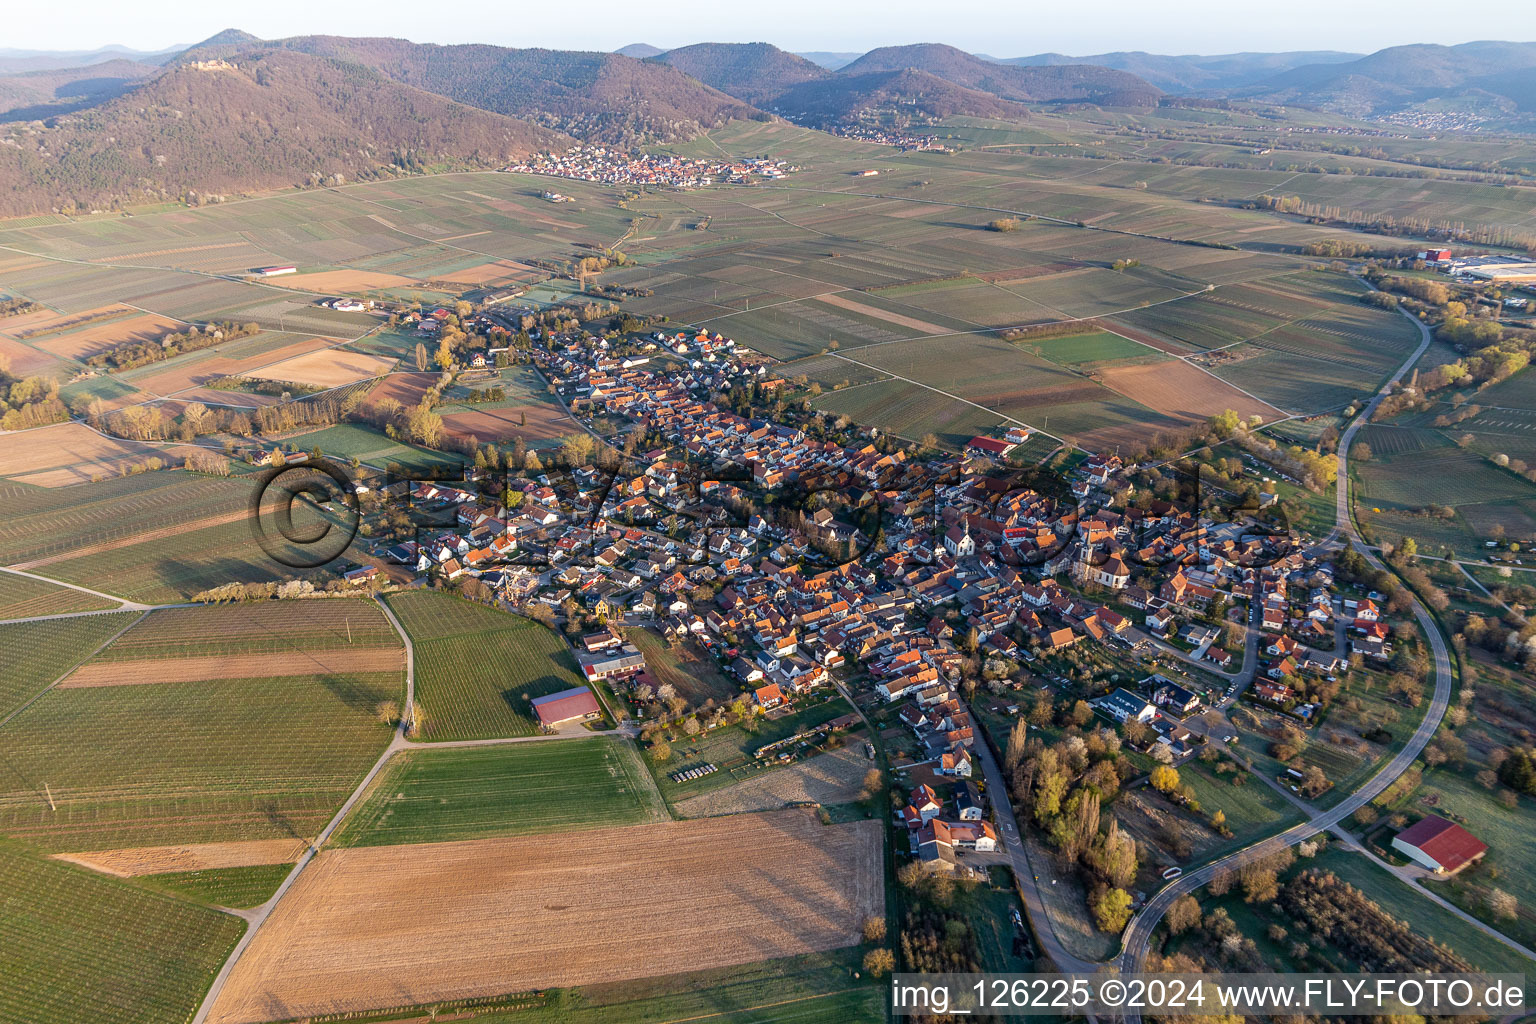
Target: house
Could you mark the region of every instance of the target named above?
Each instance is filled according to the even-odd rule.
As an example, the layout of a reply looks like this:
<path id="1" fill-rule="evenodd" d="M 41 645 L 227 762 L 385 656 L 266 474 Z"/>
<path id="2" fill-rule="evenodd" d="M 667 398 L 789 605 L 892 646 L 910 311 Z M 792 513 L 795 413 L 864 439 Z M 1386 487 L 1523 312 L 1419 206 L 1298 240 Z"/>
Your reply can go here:
<path id="1" fill-rule="evenodd" d="M 588 654 L 623 646 L 623 640 L 610 631 L 605 630 L 583 636 L 581 642 Z"/>
<path id="2" fill-rule="evenodd" d="M 350 584 L 357 586 L 366 584 L 382 575 L 379 568 L 373 565 L 365 565 L 343 573 L 343 578 Z"/>
<path id="3" fill-rule="evenodd" d="M 1489 847 L 1459 825 L 1438 816 L 1431 815 L 1423 818 L 1394 837 L 1391 845 L 1417 863 L 1439 874 L 1453 875 L 1486 854 Z"/>
<path id="4" fill-rule="evenodd" d="M 962 747 L 955 750 L 942 754 L 940 758 L 939 773 L 945 775 L 960 778 L 971 778 L 973 770 L 971 758 L 969 751 Z"/>
<path id="5" fill-rule="evenodd" d="M 919 837 L 920 844 L 929 841 L 929 832 L 935 841 L 948 844 L 951 848 L 989 852 L 995 850 L 997 838 L 996 833 L 991 824 L 985 821 L 961 822 L 951 822 L 934 819 Z"/>
<path id="6" fill-rule="evenodd" d="M 754 699 L 758 706 L 765 710 L 769 710 L 783 704 L 785 699 L 779 684 L 771 683 L 755 690 Z"/>
<path id="7" fill-rule="evenodd" d="M 968 782 L 954 787 L 954 797 L 959 819 L 963 821 L 979 821 L 984 820 L 986 811 L 984 800 L 977 786 L 973 783 Z"/>
<path id="8" fill-rule="evenodd" d="M 541 725 L 548 729 L 554 729 L 567 722 L 588 720 L 598 717 L 602 711 L 591 689 L 587 687 L 577 687 L 533 699 L 531 703 Z"/>
<path id="9" fill-rule="evenodd" d="M 1123 688 L 1118 688 L 1112 692 L 1098 699 L 1094 702 L 1100 711 L 1117 722 L 1125 723 L 1133 719 L 1142 722 L 1150 721 L 1157 714 L 1154 705 L 1138 695 Z"/>
<path id="10" fill-rule="evenodd" d="M 909 828 L 919 828 L 927 824 L 941 813 L 943 805 L 936 792 L 929 786 L 924 784 L 915 788 L 908 806 L 901 812 L 904 820 Z"/>
<path id="11" fill-rule="evenodd" d="M 1291 687 L 1284 684 L 1259 681 L 1255 683 L 1253 688 L 1256 696 L 1264 700 L 1281 705 L 1292 697 Z"/>
<path id="12" fill-rule="evenodd" d="M 1200 697 L 1186 688 L 1172 681 L 1154 675 L 1149 682 L 1153 688 L 1153 701 L 1158 705 L 1167 707 L 1180 714 L 1187 714 L 1197 709 L 1201 702 Z"/>

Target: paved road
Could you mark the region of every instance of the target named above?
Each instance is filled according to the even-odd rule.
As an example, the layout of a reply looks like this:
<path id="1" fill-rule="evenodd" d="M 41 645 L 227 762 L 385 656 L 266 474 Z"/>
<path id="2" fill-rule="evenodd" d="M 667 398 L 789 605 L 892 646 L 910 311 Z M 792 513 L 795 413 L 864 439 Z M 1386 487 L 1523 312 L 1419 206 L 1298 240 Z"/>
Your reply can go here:
<path id="1" fill-rule="evenodd" d="M 1022 894 L 1039 952 L 1051 959 L 1059 970 L 1066 972 L 1092 972 L 1099 968 L 1099 964 L 1084 960 L 1067 951 L 1055 932 L 1041 892 L 1037 876 L 1024 845 L 1003 774 L 989 744 L 983 739 L 974 745 L 973 750 L 982 768 L 991 805 L 995 809 L 999 834 Z"/>
<path id="2" fill-rule="evenodd" d="M 117 611 L 129 610 L 146 611 L 156 607 L 171 607 L 149 605 L 130 601 L 120 597 L 19 569 L 7 567 L 0 567 L 0 572 L 11 574 L 69 589 L 102 599 L 120 603 L 120 607 L 112 610 Z"/>
<path id="3" fill-rule="evenodd" d="M 1157 892 L 1132 919 L 1125 934 L 1121 954 L 1116 963 L 1125 971 L 1140 968 L 1147 954 L 1155 926 L 1176 899 L 1205 885 L 1219 870 L 1303 841 L 1319 832 L 1331 830 L 1360 807 L 1369 802 L 1406 771 L 1437 731 L 1452 694 L 1453 679 L 1449 654 L 1444 639 L 1426 608 L 1414 599 L 1413 614 L 1431 650 L 1435 675 L 1435 691 L 1423 719 L 1405 745 L 1366 783 L 1331 809 L 1314 813 L 1308 821 L 1189 872 Z M 1412 316 L 1408 317 L 1421 332 L 1421 344 L 1344 431 L 1339 444 L 1335 533 L 1348 538 L 1373 568 L 1387 569 L 1377 556 L 1366 548 L 1351 517 L 1347 454 L 1354 437 L 1393 386 L 1417 362 L 1432 341 L 1429 329 Z"/>

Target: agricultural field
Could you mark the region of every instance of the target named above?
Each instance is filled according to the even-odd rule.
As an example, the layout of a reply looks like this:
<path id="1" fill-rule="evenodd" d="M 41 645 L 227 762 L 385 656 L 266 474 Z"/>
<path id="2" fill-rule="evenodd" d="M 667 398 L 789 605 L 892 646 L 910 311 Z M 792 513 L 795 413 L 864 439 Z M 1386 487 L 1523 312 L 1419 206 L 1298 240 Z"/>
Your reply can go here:
<path id="1" fill-rule="evenodd" d="M 341 348 L 328 348 L 268 364 L 258 370 L 249 371 L 244 375 L 253 379 L 293 383 L 323 388 L 339 387 L 362 380 L 381 376 L 394 368 L 396 360 L 387 357 L 356 352 Z"/>
<path id="2" fill-rule="evenodd" d="M 201 526 L 234 521 L 248 514 L 253 485 L 248 478 L 203 476 L 179 470 L 120 477 L 82 487 L 46 488 L 20 483 L 0 483 L 0 562 L 34 572 L 42 564 L 158 536 L 166 537 Z"/>
<path id="3" fill-rule="evenodd" d="M 122 612 L 19 623 L 0 623 L 0 663 L 6 667 L 0 675 L 0 719 L 4 719 L 45 689 L 140 617 L 137 612 Z"/>
<path id="4" fill-rule="evenodd" d="M 672 1021 L 706 1019 L 724 1024 L 840 1024 L 881 1019 L 885 1011 L 882 985 L 873 979 L 852 977 L 861 970 L 858 949 L 798 955 L 725 968 L 674 973 L 646 979 L 590 985 L 571 990 L 554 990 L 542 1005 L 532 1005 L 525 997 L 508 1001 L 516 1004 L 513 1009 L 476 1014 L 477 1024 L 607 1024 L 611 1021 Z M 364 1024 L 374 1018 L 364 1014 L 358 1019 Z"/>
<path id="5" fill-rule="evenodd" d="M 291 569 L 287 563 L 305 557 L 304 549 L 290 545 L 278 545 L 286 563 L 271 556 L 256 539 L 247 509 L 203 520 L 159 529 L 102 547 L 50 557 L 44 569 L 33 563 L 23 563 L 51 577 L 145 603 L 173 603 L 187 599 L 203 591 L 232 582 L 264 583 L 299 577 L 322 583 L 335 576 L 325 567 L 303 571 Z M 294 529 L 302 533 L 316 530 L 323 518 L 304 503 L 295 503 Z"/>
<path id="6" fill-rule="evenodd" d="M 179 897 L 215 907 L 247 909 L 259 906 L 270 898 L 294 866 L 291 862 L 271 865 L 259 865 L 158 874 L 140 877 L 138 884 Z"/>
<path id="7" fill-rule="evenodd" d="M 877 426 L 883 431 L 916 442 L 931 432 L 945 445 L 958 450 L 972 437 L 993 431 L 1004 419 L 991 411 L 948 399 L 919 384 L 892 378 L 823 394 L 813 402 L 816 409 L 840 416 L 846 416 L 852 422 Z"/>
<path id="8" fill-rule="evenodd" d="M 164 451 L 153 446 L 104 436 L 81 424 L 66 423 L 29 430 L 8 436 L 5 445 L 0 448 L 0 479 L 24 485 L 60 488 L 113 476 L 126 476 L 128 467 L 142 463 L 151 458 L 167 458 Z"/>
<path id="9" fill-rule="evenodd" d="M 1105 331 L 1088 331 L 1081 334 L 1017 342 L 1020 347 L 1031 355 L 1068 367 L 1093 366 L 1100 364 L 1120 364 L 1133 361 L 1159 361 L 1159 354 L 1142 343 Z"/>
<path id="10" fill-rule="evenodd" d="M 1527 464 L 1536 464 L 1536 403 L 1522 408 L 1505 406 L 1486 407 L 1477 415 L 1447 428 L 1447 433 L 1459 438 L 1465 433 L 1472 434 L 1471 447 L 1478 452 L 1492 456 L 1500 454 Z"/>
<path id="11" fill-rule="evenodd" d="M 859 352 L 850 357 L 903 379 L 823 395 L 814 404 L 916 439 L 929 431 L 959 443 L 1000 423 L 1023 422 L 1044 433 L 1071 440 L 1091 450 L 1145 441 L 1151 434 L 1189 424 L 1189 420 L 1155 411 L 1097 382 L 1081 370 L 1068 369 L 1032 355 L 1017 345 L 989 338 L 957 337 L 889 345 Z M 1219 381 L 1211 380 L 1213 387 L 1227 393 Z"/>
<path id="12" fill-rule="evenodd" d="M 313 836 L 387 743 L 391 728 L 380 720 L 379 706 L 403 698 L 400 647 L 372 601 L 315 601 L 169 610 L 154 613 L 81 671 L 87 683 L 61 686 L 42 695 L 4 724 L 8 771 L 0 779 L 0 828 L 49 849 L 67 851 Z M 388 651 L 393 665 L 330 663 L 322 658 L 327 652 Z M 220 656 L 238 660 L 243 676 L 205 669 L 203 659 Z M 107 623 L 124 615 L 55 620 L 40 625 Z M 331 670 L 291 663 L 318 656 Z M 183 656 L 191 656 L 200 671 L 178 672 Z M 273 631 L 307 614 L 308 621 L 285 632 Z M 344 640 L 355 622 L 352 645 Z"/>
<path id="13" fill-rule="evenodd" d="M 0 621 L 34 616 L 108 610 L 117 607 L 115 602 L 38 579 L 13 573 L 0 573 Z"/>
<path id="14" fill-rule="evenodd" d="M 74 1022 L 111 1021 L 127 1024 L 183 1024 L 190 1021 L 219 968 L 246 927 L 233 916 L 37 856 L 9 842 L 0 845 L 0 891 L 5 892 L 4 913 L 0 915 L 0 961 L 0 1019 L 19 1022 Z"/>
<path id="15" fill-rule="evenodd" d="M 98 661 L 105 662 L 235 655 L 286 654 L 296 651 L 402 649 L 402 641 L 376 601 L 360 598 L 313 598 L 293 601 L 270 601 L 160 609 L 151 613 L 144 621 L 102 653 Z"/>
<path id="16" fill-rule="evenodd" d="M 215 1024 L 252 1024 L 280 1015 L 332 1013 L 655 976 L 684 963 L 697 970 L 854 945 L 864 918 L 883 909 L 882 826 L 874 822 L 824 826 L 806 811 L 786 812 L 605 829 L 577 845 L 562 835 L 322 851 L 238 962 L 209 1017 Z M 377 989 L 378 965 L 389 962 L 393 983 L 388 994 Z M 421 899 L 399 900 L 400 892 L 431 895 Z"/>
<path id="17" fill-rule="evenodd" d="M 370 789 L 367 798 L 349 816 L 336 841 L 343 846 L 375 846 L 561 832 L 668 820 L 665 807 L 630 740 L 595 737 L 588 739 L 447 749 L 414 749 L 395 755 Z"/>
<path id="18" fill-rule="evenodd" d="M 1536 485 L 1493 465 L 1484 454 L 1456 446 L 1442 433 L 1420 428 L 1384 428 L 1373 425 L 1369 436 L 1384 444 L 1385 451 L 1378 455 L 1374 443 L 1369 461 L 1351 460 L 1351 471 L 1356 478 L 1358 518 L 1378 535 L 1392 541 L 1402 535 L 1414 537 L 1425 552 L 1441 553 L 1448 548 L 1464 555 L 1478 551 L 1496 524 L 1511 537 L 1526 537 L 1536 530 Z M 1433 507 L 1455 511 L 1451 519 L 1422 511 Z"/>
<path id="19" fill-rule="evenodd" d="M 452 740 L 534 735 L 538 723 L 528 703 L 533 698 L 584 684 L 573 656 L 559 635 L 534 622 L 436 591 L 415 591 L 389 596 L 389 606 L 398 614 L 414 644 L 415 698 L 425 715 L 424 740 Z"/>
<path id="20" fill-rule="evenodd" d="M 275 839 L 176 844 L 87 851 L 54 855 L 55 859 L 64 860 L 101 873 L 128 878 L 169 875 L 190 875 L 202 872 L 219 872 L 241 868 L 269 866 L 295 862 L 303 853 L 308 844 L 306 839 L 289 837 Z"/>
<path id="21" fill-rule="evenodd" d="M 465 459 L 459 455 L 421 448 L 388 438 L 368 427 L 356 424 L 344 423 L 285 437 L 283 443 L 295 445 L 308 453 L 318 449 L 327 457 L 350 460 L 355 458 L 365 465 L 381 468 L 394 463 L 404 466 L 457 467 L 464 465 Z"/>
<path id="22" fill-rule="evenodd" d="M 8 769 L 0 779 L 0 829 L 50 850 L 64 851 L 232 840 L 314 836 L 359 781 L 390 739 L 390 727 L 379 720 L 378 705 L 402 697 L 399 671 L 57 689 L 50 691 L 4 725 Z"/>
<path id="23" fill-rule="evenodd" d="M 473 438 L 481 444 L 494 442 L 508 444 L 521 437 L 530 448 L 556 447 L 565 436 L 575 432 L 576 426 L 570 417 L 558 407 L 549 403 L 522 404 L 490 403 L 469 409 L 445 412 L 443 416 L 444 430 L 448 435 L 462 439 Z"/>

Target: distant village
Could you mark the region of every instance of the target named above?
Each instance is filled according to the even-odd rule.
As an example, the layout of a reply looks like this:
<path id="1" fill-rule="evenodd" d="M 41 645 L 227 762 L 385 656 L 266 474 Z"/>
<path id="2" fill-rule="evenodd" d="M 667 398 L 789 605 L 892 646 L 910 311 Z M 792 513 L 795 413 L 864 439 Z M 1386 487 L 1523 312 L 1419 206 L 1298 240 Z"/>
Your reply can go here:
<path id="1" fill-rule="evenodd" d="M 719 183 L 747 184 L 757 180 L 778 180 L 799 169 L 786 161 L 767 158 L 718 159 L 630 153 L 598 146 L 582 145 L 561 154 L 540 154 L 505 168 L 507 172 L 537 174 L 607 184 L 632 185 L 659 185 L 682 188 L 696 188 Z M 545 193 L 544 199 L 553 202 L 571 201 L 557 193 Z"/>

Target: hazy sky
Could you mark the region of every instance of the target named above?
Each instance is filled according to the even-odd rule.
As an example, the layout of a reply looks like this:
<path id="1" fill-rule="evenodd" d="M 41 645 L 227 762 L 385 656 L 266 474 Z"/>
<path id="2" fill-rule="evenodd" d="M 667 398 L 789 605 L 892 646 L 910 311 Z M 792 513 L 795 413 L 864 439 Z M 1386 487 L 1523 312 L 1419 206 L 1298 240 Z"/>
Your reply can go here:
<path id="1" fill-rule="evenodd" d="M 267 38 L 312 33 L 401 36 L 420 42 L 485 42 L 503 45 L 610 50 L 634 41 L 669 47 L 702 41 L 768 41 L 790 50 L 863 51 L 876 46 L 933 40 L 1004 58 L 1047 51 L 1083 54 L 1132 49 L 1166 53 L 1213 53 L 1249 50 L 1329 49 L 1367 51 L 1410 42 L 1454 43 L 1483 38 L 1536 40 L 1536 5 L 1526 0 L 1498 7 L 1498 18 L 1467 17 L 1467 9 L 1443 0 L 1408 0 L 1387 4 L 1348 0 L 1295 0 L 1279 5 L 1247 0 L 1098 0 L 1074 3 L 883 0 L 771 0 L 757 3 L 687 0 L 503 0 L 496 2 L 393 0 L 279 0 L 223 5 L 196 0 L 61 0 L 10 5 L 0 48 L 87 49 L 112 43 L 148 50 L 195 42 L 230 26 Z"/>

